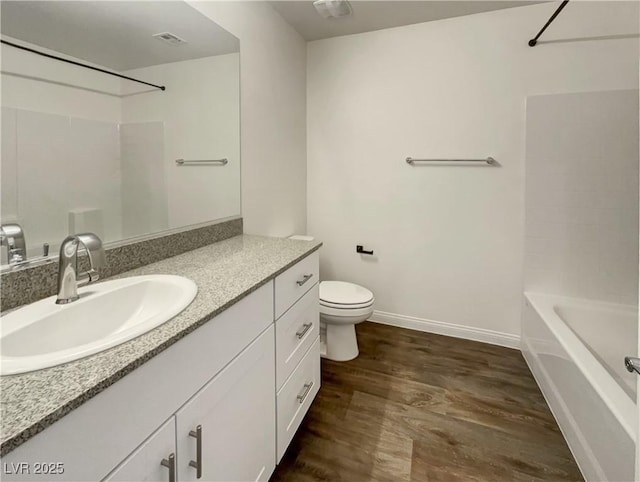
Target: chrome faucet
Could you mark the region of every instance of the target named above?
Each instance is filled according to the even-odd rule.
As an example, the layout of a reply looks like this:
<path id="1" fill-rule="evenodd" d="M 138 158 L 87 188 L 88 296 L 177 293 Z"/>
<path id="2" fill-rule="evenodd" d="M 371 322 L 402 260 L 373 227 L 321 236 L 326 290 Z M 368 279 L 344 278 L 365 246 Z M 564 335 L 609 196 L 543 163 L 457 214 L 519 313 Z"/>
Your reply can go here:
<path id="1" fill-rule="evenodd" d="M 75 301 L 79 298 L 77 288 L 98 280 L 99 275 L 96 269 L 106 265 L 105 255 L 100 238 L 92 233 L 85 233 L 83 234 L 71 235 L 64 239 L 60 247 L 58 281 L 58 290 L 56 304 L 66 304 Z M 77 267 L 77 255 L 80 245 L 85 248 L 88 254 L 90 269 L 84 273 L 78 274 Z"/>
<path id="2" fill-rule="evenodd" d="M 8 264 L 12 265 L 20 263 L 27 260 L 25 236 L 22 227 L 18 224 L 5 224 L 0 226 L 0 244 L 7 246 L 7 260 Z"/>

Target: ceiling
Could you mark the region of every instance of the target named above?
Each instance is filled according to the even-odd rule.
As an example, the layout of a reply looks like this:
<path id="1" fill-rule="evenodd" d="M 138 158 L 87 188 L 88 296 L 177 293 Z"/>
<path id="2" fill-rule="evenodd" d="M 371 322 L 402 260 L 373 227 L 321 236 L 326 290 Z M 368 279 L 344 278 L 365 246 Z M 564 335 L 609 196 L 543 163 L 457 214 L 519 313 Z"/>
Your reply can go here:
<path id="1" fill-rule="evenodd" d="M 2 0 L 0 4 L 1 18 L 0 30 L 4 35 L 119 71 L 127 70 L 161 64 L 224 54 L 239 51 L 239 40 L 183 1 L 14 1 Z M 151 36 L 163 32 L 170 32 L 188 42 L 180 45 L 170 45 Z"/>
<path id="2" fill-rule="evenodd" d="M 296 1 L 273 1 L 269 2 L 289 24 L 293 26 L 307 41 L 315 40 L 425 22 L 533 4 L 542 2 L 536 1 L 484 1 L 480 0 L 470 1 L 403 1 L 399 0 L 375 1 L 350 1 L 353 13 L 346 17 L 325 19 L 316 12 L 312 0 Z"/>

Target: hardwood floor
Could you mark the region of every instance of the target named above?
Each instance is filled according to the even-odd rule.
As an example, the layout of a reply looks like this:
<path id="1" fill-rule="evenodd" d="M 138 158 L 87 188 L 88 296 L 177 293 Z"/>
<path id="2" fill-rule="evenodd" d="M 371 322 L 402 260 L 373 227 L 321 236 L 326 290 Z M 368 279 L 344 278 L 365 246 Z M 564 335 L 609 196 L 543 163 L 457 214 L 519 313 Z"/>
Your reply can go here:
<path id="1" fill-rule="evenodd" d="M 519 351 L 480 343 L 402 329 L 367 322 L 356 326 L 361 356 L 350 362 L 339 363 L 322 360 L 322 388 L 271 481 L 458 481 L 583 480 L 552 415 Z"/>

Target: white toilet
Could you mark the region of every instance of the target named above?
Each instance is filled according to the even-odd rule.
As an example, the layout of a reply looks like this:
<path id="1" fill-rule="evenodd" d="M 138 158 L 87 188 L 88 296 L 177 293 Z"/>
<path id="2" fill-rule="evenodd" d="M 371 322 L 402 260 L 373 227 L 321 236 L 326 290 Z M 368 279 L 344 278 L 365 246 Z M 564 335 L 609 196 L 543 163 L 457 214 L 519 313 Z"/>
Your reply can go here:
<path id="1" fill-rule="evenodd" d="M 359 353 L 356 336 L 355 325 L 364 321 L 372 315 L 373 309 L 374 297 L 372 292 L 365 288 L 355 284 L 341 281 L 321 281 L 319 290 L 320 306 L 320 317 L 321 325 L 320 330 L 321 342 L 323 346 L 323 357 L 337 361 L 347 361 L 356 358 Z"/>
<path id="2" fill-rule="evenodd" d="M 372 292 L 365 288 L 352 283 L 339 281 L 321 281 L 319 288 L 320 336 L 322 357 L 336 361 L 348 361 L 357 357 L 359 353 L 355 329 L 355 325 L 364 321 L 370 317 L 373 312 L 374 297 Z M 293 235 L 288 239 L 306 241 L 313 241 L 315 237 L 303 235 Z"/>

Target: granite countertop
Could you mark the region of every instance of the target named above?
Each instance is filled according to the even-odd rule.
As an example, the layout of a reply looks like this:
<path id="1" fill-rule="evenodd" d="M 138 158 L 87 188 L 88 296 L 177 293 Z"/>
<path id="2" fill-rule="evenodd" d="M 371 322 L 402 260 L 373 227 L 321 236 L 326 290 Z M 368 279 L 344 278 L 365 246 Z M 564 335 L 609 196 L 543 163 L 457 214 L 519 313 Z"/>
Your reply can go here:
<path id="1" fill-rule="evenodd" d="M 167 322 L 147 333 L 125 343 L 89 357 L 62 365 L 29 373 L 0 377 L 1 419 L 1 444 L 0 455 L 4 455 L 67 414 L 218 314 L 281 273 L 321 246 L 320 242 L 241 235 L 124 273 L 111 279 L 140 275 L 161 274 L 182 275 L 194 281 L 198 287 L 198 294 L 192 303 L 182 312 Z"/>

